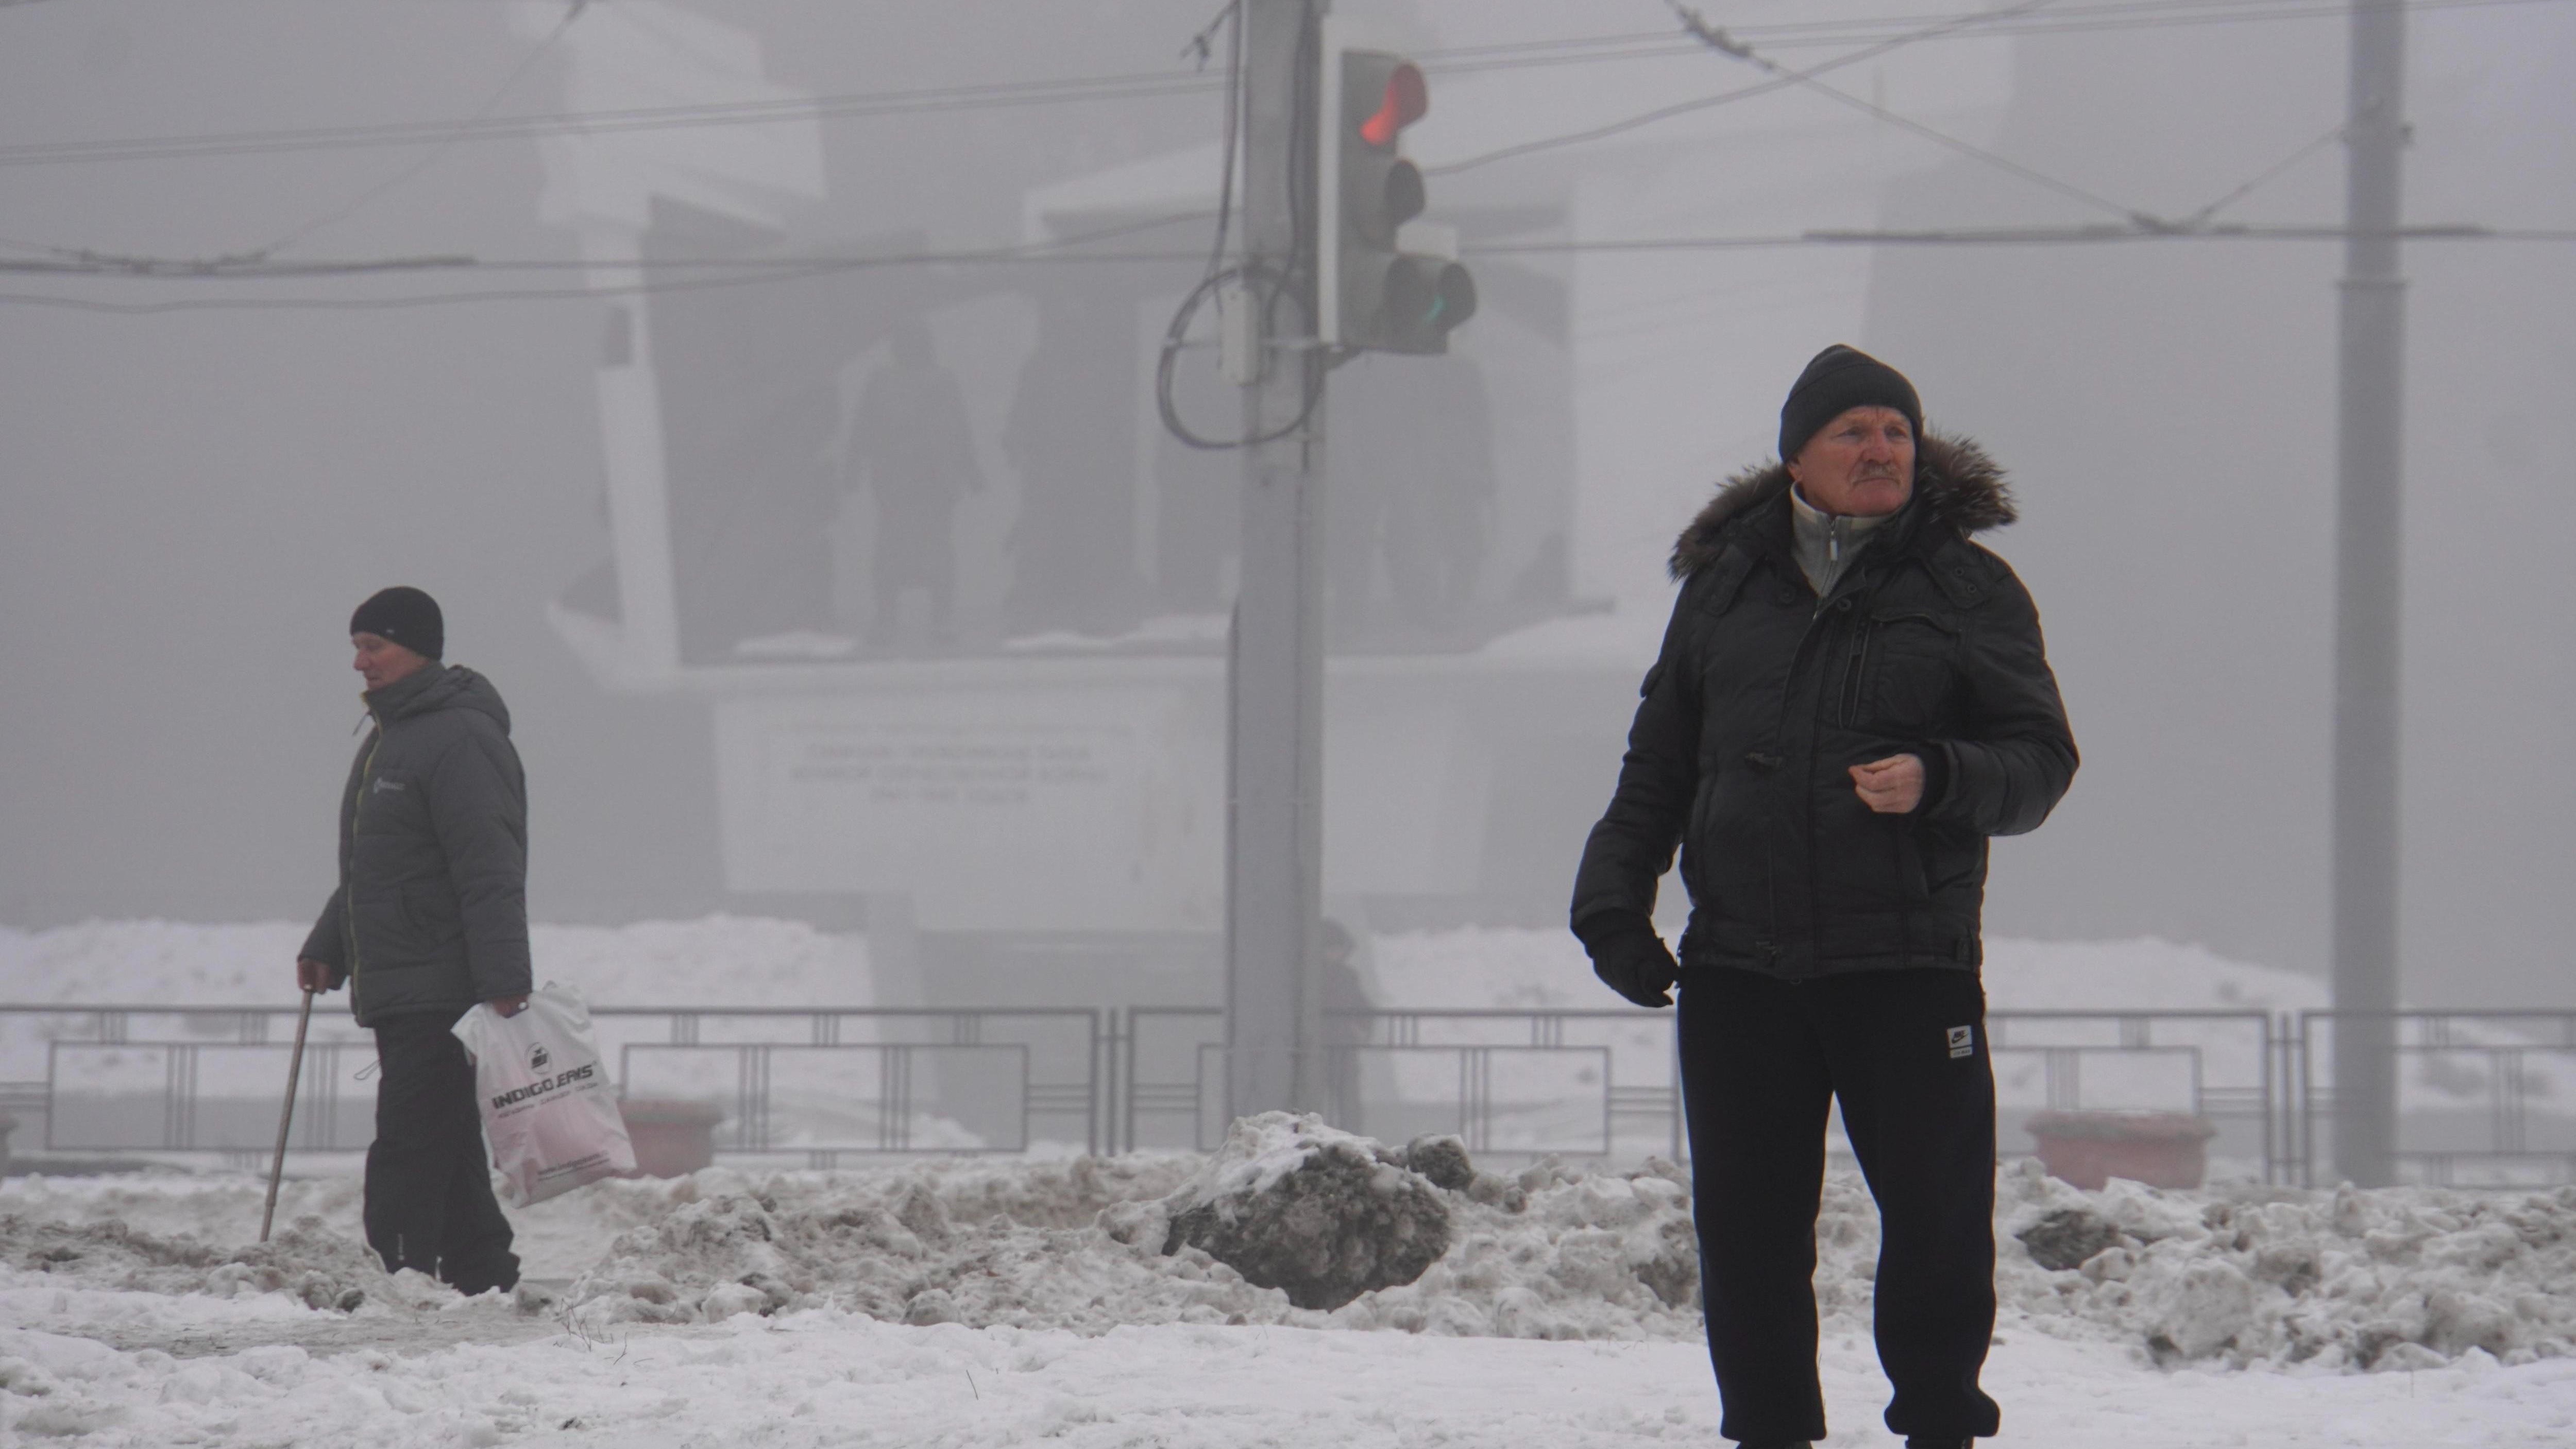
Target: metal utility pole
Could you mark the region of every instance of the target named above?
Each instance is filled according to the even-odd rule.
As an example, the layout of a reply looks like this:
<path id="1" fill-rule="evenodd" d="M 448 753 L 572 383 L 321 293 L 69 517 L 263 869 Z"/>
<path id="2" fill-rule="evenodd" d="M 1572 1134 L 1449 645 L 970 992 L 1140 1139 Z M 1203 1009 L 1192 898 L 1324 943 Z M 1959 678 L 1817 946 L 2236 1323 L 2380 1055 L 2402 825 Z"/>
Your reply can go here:
<path id="1" fill-rule="evenodd" d="M 2351 23 L 2346 270 L 2340 293 L 2337 604 L 2333 794 L 2333 1157 L 2340 1176 L 2367 1187 L 2395 1181 L 2396 1103 L 2394 1012 L 2398 1003 L 2401 520 L 2404 283 L 2399 270 L 2400 159 L 2409 135 L 2402 107 L 2404 12 L 2403 0 L 2354 0 Z"/>
<path id="2" fill-rule="evenodd" d="M 1236 304 L 1251 308 L 1257 376 L 1244 390 L 1246 437 L 1284 436 L 1245 449 L 1241 580 L 1230 639 L 1227 972 L 1227 1105 L 1232 1116 L 1273 1109 L 1312 1110 L 1322 1105 L 1320 972 L 1322 703 L 1322 410 L 1308 388 L 1322 385 L 1301 347 L 1312 348 L 1311 268 L 1301 264 L 1314 188 L 1314 159 L 1298 133 L 1315 105 L 1315 64 L 1322 0 L 1241 0 L 1244 188 L 1240 210 L 1248 284 Z"/>

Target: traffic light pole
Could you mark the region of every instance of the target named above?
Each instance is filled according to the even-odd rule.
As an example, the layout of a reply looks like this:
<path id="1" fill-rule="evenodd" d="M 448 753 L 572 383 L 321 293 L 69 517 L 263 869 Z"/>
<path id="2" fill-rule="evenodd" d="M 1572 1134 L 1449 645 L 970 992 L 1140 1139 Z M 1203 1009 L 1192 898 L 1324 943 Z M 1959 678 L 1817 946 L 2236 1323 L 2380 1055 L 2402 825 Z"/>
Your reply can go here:
<path id="1" fill-rule="evenodd" d="M 2400 546 L 2404 283 L 2399 269 L 2400 159 L 2406 136 L 2402 99 L 2405 11 L 2401 0 L 2359 0 L 2352 6 L 2346 272 L 2340 294 L 2339 481 L 2333 795 L 2333 1156 L 2339 1176 L 2367 1187 L 2395 1182 L 2396 1063 L 2394 1011 L 2398 1005 L 2399 789 Z"/>
<path id="2" fill-rule="evenodd" d="M 1322 528 L 1324 435 L 1320 402 L 1309 411 L 1308 386 L 1321 386 L 1299 346 L 1313 347 L 1310 301 L 1291 295 L 1262 306 L 1278 277 L 1306 278 L 1302 208 L 1312 206 L 1313 157 L 1300 155 L 1299 126 L 1315 102 L 1314 31 L 1326 6 L 1321 0 L 1242 0 L 1243 260 L 1253 279 L 1236 305 L 1252 305 L 1259 372 L 1244 392 L 1246 436 L 1286 435 L 1245 448 L 1241 579 L 1230 638 L 1226 1059 L 1229 1114 L 1322 1108 L 1321 1015 Z"/>

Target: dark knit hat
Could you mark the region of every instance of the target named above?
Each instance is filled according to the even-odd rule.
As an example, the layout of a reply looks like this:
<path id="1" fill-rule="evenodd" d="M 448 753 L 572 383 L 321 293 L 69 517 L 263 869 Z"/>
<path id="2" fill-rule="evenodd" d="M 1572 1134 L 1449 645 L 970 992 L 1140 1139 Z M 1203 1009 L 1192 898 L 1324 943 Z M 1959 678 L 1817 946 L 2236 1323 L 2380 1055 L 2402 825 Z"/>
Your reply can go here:
<path id="1" fill-rule="evenodd" d="M 1778 455 L 1785 461 L 1794 457 L 1815 434 L 1844 412 L 1858 406 L 1884 406 L 1905 415 L 1918 439 L 1923 431 L 1922 410 L 1914 388 L 1902 374 L 1882 362 L 1847 345 L 1835 344 L 1818 353 L 1799 376 L 1782 408 Z"/>
<path id="2" fill-rule="evenodd" d="M 407 586 L 394 586 L 376 593 L 359 606 L 350 620 L 350 634 L 371 633 L 403 646 L 429 659 L 438 659 L 443 655 L 444 633 L 442 612 L 433 598 L 422 590 Z"/>

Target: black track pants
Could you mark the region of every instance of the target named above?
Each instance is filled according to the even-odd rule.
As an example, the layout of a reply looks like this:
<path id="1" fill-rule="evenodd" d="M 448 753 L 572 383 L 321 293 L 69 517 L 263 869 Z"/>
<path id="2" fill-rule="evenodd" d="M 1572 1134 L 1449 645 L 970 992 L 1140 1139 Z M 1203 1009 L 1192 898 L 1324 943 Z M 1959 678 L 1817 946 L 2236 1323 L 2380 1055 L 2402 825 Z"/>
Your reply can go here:
<path id="1" fill-rule="evenodd" d="M 390 1272 L 409 1267 L 432 1275 L 468 1294 L 517 1284 L 518 1260 L 510 1250 L 514 1235 L 492 1192 L 471 1062 L 450 1029 L 459 1015 L 440 1012 L 386 1017 L 374 1026 L 381 1066 L 374 1137 L 366 1159 L 363 1215 L 367 1240 Z"/>
<path id="2" fill-rule="evenodd" d="M 1722 1401 L 1721 1435 L 1750 1444 L 1824 1439 L 1826 1425 L 1817 1369 L 1814 1226 L 1819 1207 L 1829 1103 L 1839 1098 L 1847 1132 L 1882 1216 L 1882 1239 L 1874 1301 L 1877 1353 L 1895 1392 L 1884 1421 L 1894 1433 L 1934 1438 L 1994 1435 L 2000 1409 L 1976 1384 L 1994 1326 L 1993 1248 L 1994 1092 L 1979 979 L 1969 971 L 1926 969 L 1844 975 L 1795 984 L 1741 970 L 1693 968 L 1681 978 L 1679 1026 L 1708 1342 Z"/>

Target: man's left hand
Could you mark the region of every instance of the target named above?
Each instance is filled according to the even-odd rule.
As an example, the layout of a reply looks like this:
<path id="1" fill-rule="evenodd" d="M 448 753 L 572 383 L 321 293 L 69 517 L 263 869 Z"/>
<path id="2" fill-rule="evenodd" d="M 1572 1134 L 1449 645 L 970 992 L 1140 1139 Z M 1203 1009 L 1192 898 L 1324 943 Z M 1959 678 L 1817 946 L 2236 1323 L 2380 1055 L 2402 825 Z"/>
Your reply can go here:
<path id="1" fill-rule="evenodd" d="M 1888 814 L 1909 814 L 1921 804 L 1925 782 L 1924 764 L 1919 756 L 1908 753 L 1850 767 L 1857 794 L 1874 812 Z"/>
<path id="2" fill-rule="evenodd" d="M 504 1018 L 514 1017 L 526 1008 L 530 998 L 526 993 L 518 995 L 492 999 L 487 1004 L 500 1016 Z"/>

